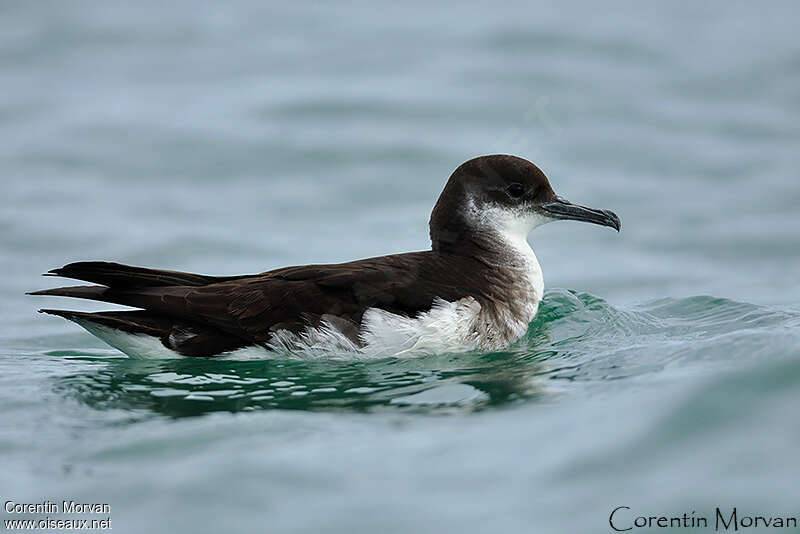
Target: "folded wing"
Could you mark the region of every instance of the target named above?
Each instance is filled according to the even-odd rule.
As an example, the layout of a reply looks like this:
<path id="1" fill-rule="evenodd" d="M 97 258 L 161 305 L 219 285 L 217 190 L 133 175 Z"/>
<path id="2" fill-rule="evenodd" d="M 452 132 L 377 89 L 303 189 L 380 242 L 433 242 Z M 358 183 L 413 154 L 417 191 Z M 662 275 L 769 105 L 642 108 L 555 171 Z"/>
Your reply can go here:
<path id="1" fill-rule="evenodd" d="M 78 322 L 89 321 L 135 334 L 157 335 L 168 348 L 185 355 L 207 356 L 248 345 L 267 343 L 277 329 L 299 332 L 327 321 L 357 343 L 362 315 L 371 306 L 410 317 L 430 308 L 433 298 L 461 298 L 457 295 L 438 295 L 427 289 L 434 286 L 426 275 L 426 253 L 421 252 L 376 258 L 343 264 L 290 267 L 255 275 L 231 277 L 217 277 L 180 272 L 149 269 L 105 262 L 84 262 L 71 264 L 47 273 L 94 283 L 99 285 L 66 287 L 39 291 L 31 294 L 81 298 L 130 306 L 140 310 L 125 312 L 104 312 L 93 314 L 52 310 L 43 310 Z"/>

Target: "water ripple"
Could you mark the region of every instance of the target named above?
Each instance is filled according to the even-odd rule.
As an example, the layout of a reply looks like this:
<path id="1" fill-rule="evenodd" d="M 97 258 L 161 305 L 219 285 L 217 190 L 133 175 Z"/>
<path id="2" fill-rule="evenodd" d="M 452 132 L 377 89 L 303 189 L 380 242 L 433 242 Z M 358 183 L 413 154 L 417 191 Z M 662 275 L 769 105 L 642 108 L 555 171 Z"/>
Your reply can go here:
<path id="1" fill-rule="evenodd" d="M 120 408 L 181 417 L 220 411 L 230 412 L 266 409 L 375 411 L 468 412 L 511 403 L 544 401 L 593 383 L 634 378 L 660 372 L 668 366 L 718 363 L 725 365 L 768 352 L 791 337 L 796 345 L 800 313 L 705 296 L 657 300 L 633 307 L 615 307 L 599 297 L 586 293 L 558 289 L 547 292 L 539 314 L 523 338 L 503 352 L 447 354 L 408 359 L 386 359 L 375 361 L 306 361 L 288 360 L 242 361 L 198 360 L 145 361 L 98 357 L 90 352 L 61 350 L 48 353 L 53 356 L 93 362 L 87 371 L 57 379 L 55 390 L 101 410 Z"/>

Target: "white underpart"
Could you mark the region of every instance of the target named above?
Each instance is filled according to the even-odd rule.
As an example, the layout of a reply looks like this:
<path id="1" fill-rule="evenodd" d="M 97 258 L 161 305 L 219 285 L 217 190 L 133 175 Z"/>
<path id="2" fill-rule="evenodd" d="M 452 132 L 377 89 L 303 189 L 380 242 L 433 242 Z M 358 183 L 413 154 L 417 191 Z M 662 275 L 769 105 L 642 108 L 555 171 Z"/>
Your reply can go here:
<path id="1" fill-rule="evenodd" d="M 456 302 L 437 300 L 429 311 L 421 314 L 415 318 L 404 317 L 371 307 L 366 311 L 362 323 L 361 346 L 357 345 L 327 322 L 318 328 L 311 328 L 300 334 L 284 331 L 277 331 L 267 347 L 253 346 L 226 353 L 220 357 L 240 360 L 251 359 L 267 359 L 279 357 L 292 357 L 300 359 L 337 359 L 348 360 L 396 357 L 402 358 L 449 352 L 463 352 L 480 348 L 475 331 L 475 323 L 480 313 L 480 305 L 473 298 L 466 298 Z M 158 359 L 181 358 L 182 355 L 164 346 L 160 339 L 149 335 L 133 334 L 83 320 L 73 320 L 82 327 L 115 348 L 135 359 Z"/>
<path id="2" fill-rule="evenodd" d="M 495 234 L 498 240 L 507 246 L 514 260 L 522 268 L 521 273 L 527 283 L 532 285 L 540 302 L 544 287 L 543 274 L 536 255 L 528 242 L 527 237 L 533 229 L 553 221 L 554 219 L 532 211 L 519 212 L 500 208 L 484 208 L 480 210 L 475 209 L 474 205 L 470 204 L 470 212 L 477 222 L 489 232 Z"/>
<path id="3" fill-rule="evenodd" d="M 497 206 L 483 206 L 479 208 L 471 200 L 467 205 L 467 217 L 475 227 L 486 233 L 501 248 L 505 248 L 507 252 L 503 267 L 511 270 L 518 281 L 519 294 L 507 297 L 519 299 L 522 306 L 521 313 L 513 314 L 510 307 L 500 307 L 500 322 L 508 326 L 512 332 L 509 339 L 491 339 L 492 333 L 500 330 L 499 325 L 486 324 L 486 340 L 481 343 L 485 348 L 499 348 L 509 344 L 525 334 L 531 320 L 535 317 L 544 292 L 544 282 L 542 270 L 536 255 L 527 240 L 527 236 L 534 229 L 556 219 L 549 217 L 528 209 L 509 209 Z"/>
<path id="4" fill-rule="evenodd" d="M 409 357 L 450 352 L 463 352 L 478 349 L 501 349 L 525 334 L 530 322 L 536 314 L 543 295 L 544 285 L 541 267 L 526 238 L 531 230 L 554 219 L 527 210 L 510 210 L 497 207 L 476 207 L 471 201 L 467 207 L 467 215 L 476 228 L 485 233 L 508 251 L 506 267 L 513 269 L 515 277 L 519 278 L 517 299 L 521 299 L 521 313 L 512 313 L 511 308 L 500 306 L 498 318 L 502 325 L 494 324 L 476 300 L 470 297 L 454 302 L 437 299 L 430 310 L 412 318 L 396 315 L 381 309 L 369 308 L 364 314 L 361 327 L 362 347 L 355 343 L 327 322 L 316 328 L 311 328 L 300 334 L 278 330 L 266 347 L 253 346 L 226 353 L 220 357 L 235 359 L 263 359 L 292 357 L 300 359 L 373 359 L 391 357 Z M 91 333 L 134 359 L 180 358 L 184 356 L 164 346 L 160 339 L 152 336 L 132 334 L 82 320 L 74 320 Z"/>
<path id="5" fill-rule="evenodd" d="M 101 325 L 85 320 L 72 318 L 72 320 L 95 336 L 134 359 L 159 359 L 180 358 L 184 356 L 164 346 L 160 339 L 153 336 L 141 334 L 133 334 L 120 330 Z"/>

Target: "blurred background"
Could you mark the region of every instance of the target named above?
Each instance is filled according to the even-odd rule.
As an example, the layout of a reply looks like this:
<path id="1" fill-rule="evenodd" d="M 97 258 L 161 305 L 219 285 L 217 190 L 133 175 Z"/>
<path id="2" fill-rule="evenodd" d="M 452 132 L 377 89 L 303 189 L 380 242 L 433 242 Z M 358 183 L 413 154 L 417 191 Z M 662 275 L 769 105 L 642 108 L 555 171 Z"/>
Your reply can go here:
<path id="1" fill-rule="evenodd" d="M 796 410 L 800 380 L 800 47 L 797 2 L 514 2 L 500 6 L 467 2 L 336 3 L 9 1 L 0 2 L 0 440 L 5 465 L 0 495 L 18 502 L 68 499 L 111 503 L 115 531 L 209 532 L 229 528 L 307 532 L 479 531 L 603 532 L 611 509 L 624 504 L 645 515 L 691 512 L 713 516 L 713 506 L 737 506 L 762 515 L 797 513 Z M 531 237 L 549 288 L 540 316 L 519 345 L 502 354 L 436 355 L 412 361 L 348 362 L 136 362 L 125 359 L 72 324 L 34 313 L 40 307 L 76 307 L 76 302 L 25 298 L 22 293 L 48 285 L 38 274 L 71 261 L 97 259 L 214 274 L 256 272 L 291 264 L 324 263 L 428 248 L 427 217 L 450 173 L 464 160 L 487 153 L 513 153 L 538 163 L 558 193 L 575 202 L 616 211 L 624 221 L 622 234 L 568 222 L 538 229 Z M 104 305 L 77 303 L 80 310 L 104 309 Z"/>

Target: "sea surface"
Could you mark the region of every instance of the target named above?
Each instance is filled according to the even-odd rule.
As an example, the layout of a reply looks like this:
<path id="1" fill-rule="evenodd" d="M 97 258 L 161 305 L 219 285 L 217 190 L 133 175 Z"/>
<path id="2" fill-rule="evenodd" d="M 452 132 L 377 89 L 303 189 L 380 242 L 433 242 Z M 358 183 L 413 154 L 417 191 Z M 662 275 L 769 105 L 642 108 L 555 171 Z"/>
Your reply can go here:
<path id="1" fill-rule="evenodd" d="M 473 3 L 105 1 L 8 0 L 0 3 L 0 497 L 18 503 L 67 500 L 109 504 L 114 533 L 292 532 L 296 533 L 515 532 L 610 532 L 609 514 L 623 505 L 618 524 L 626 529 L 637 516 L 706 516 L 712 523 L 716 507 L 750 516 L 800 516 L 800 38 L 800 5 L 792 1 Z M 99 311 L 106 305 L 23 295 L 59 282 L 39 274 L 72 261 L 96 259 L 214 274 L 250 273 L 293 264 L 328 263 L 429 247 L 426 220 L 451 170 L 470 157 L 497 152 L 523 156 L 541 165 L 558 193 L 575 202 L 616 211 L 623 220 L 623 232 L 565 221 L 538 229 L 529 238 L 543 267 L 547 289 L 541 310 L 524 338 L 504 351 L 359 361 L 289 358 L 258 361 L 130 360 L 67 321 L 35 313 L 42 306 Z M 3 520 L 48 516 L 0 512 Z"/>

